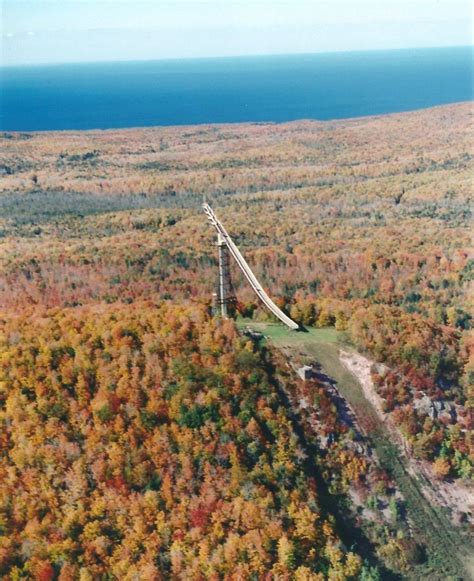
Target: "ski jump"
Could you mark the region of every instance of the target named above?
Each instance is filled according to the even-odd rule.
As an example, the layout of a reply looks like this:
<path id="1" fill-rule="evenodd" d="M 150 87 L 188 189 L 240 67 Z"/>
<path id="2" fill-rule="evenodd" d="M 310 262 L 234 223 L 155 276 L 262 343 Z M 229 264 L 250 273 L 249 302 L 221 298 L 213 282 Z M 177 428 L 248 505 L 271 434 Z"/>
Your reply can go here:
<path id="1" fill-rule="evenodd" d="M 226 305 L 227 300 L 226 289 L 231 288 L 229 272 L 225 265 L 224 249 L 227 249 L 230 254 L 234 259 L 260 300 L 278 319 L 291 329 L 295 330 L 299 329 L 299 325 L 284 313 L 272 300 L 265 291 L 252 271 L 250 267 L 218 218 L 210 206 L 204 202 L 203 209 L 212 225 L 216 228 L 218 235 L 219 259 L 219 300 L 223 316 L 227 316 Z"/>

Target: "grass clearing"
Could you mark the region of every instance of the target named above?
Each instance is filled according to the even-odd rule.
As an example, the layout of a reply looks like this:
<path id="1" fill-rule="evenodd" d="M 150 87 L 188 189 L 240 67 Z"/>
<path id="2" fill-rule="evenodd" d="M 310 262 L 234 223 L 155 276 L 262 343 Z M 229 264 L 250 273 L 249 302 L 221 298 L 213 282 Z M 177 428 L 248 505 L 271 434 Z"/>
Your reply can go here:
<path id="1" fill-rule="evenodd" d="M 237 326 L 242 329 L 248 326 L 254 330 L 262 333 L 271 340 L 279 347 L 287 345 L 297 346 L 301 345 L 317 343 L 324 343 L 334 344 L 341 341 L 344 333 L 338 331 L 331 327 L 321 328 L 310 328 L 305 331 L 293 331 L 288 329 L 279 323 L 261 322 L 243 318 L 237 319 Z"/>

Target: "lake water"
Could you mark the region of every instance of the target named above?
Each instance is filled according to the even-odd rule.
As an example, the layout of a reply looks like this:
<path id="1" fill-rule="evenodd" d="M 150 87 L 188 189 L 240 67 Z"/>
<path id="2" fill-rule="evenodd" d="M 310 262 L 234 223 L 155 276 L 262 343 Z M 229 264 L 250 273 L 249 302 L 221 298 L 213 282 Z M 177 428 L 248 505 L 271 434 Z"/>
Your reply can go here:
<path id="1" fill-rule="evenodd" d="M 280 122 L 299 119 L 337 119 L 411 110 L 473 99 L 473 46 L 442 49 L 419 49 L 302 55 L 243 57 L 212 59 L 61 65 L 26 67 L 8 67 L 0 69 L 0 129 L 10 131 L 107 128 L 255 121 L 271 121 Z"/>

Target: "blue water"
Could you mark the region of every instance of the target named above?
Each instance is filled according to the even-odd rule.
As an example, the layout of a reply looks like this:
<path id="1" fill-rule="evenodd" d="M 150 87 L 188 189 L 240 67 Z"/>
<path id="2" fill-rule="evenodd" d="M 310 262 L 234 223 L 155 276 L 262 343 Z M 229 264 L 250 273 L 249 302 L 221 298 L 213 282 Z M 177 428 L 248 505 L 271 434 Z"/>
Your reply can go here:
<path id="1" fill-rule="evenodd" d="M 307 118 L 325 120 L 404 111 L 473 99 L 473 46 L 442 49 L 415 49 L 345 53 L 141 62 L 60 65 L 25 67 L 9 67 L 0 69 L 0 129 L 5 130 L 36 130 L 110 128 L 142 126 L 255 121 L 272 121 L 279 122 Z"/>

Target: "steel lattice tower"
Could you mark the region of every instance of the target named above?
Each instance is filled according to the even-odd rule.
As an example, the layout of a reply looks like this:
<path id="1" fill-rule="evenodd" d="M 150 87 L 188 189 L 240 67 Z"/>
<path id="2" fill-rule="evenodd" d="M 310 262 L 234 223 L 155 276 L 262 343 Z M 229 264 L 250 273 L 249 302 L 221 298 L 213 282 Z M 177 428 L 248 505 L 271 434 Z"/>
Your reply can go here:
<path id="1" fill-rule="evenodd" d="M 220 312 L 221 316 L 227 319 L 235 308 L 236 302 L 236 298 L 232 284 L 230 269 L 230 257 L 228 247 L 220 233 L 218 233 L 217 243 L 219 270 L 217 288 L 217 293 L 215 293 L 215 310 Z"/>

